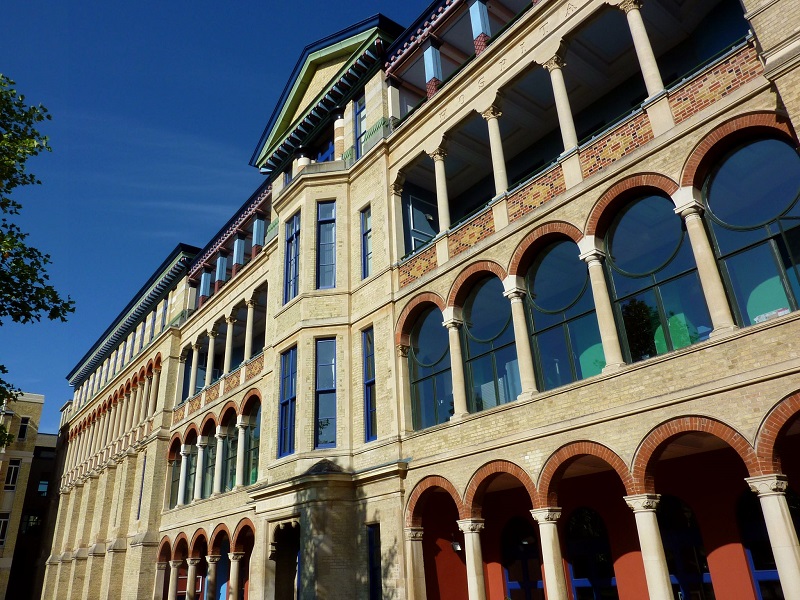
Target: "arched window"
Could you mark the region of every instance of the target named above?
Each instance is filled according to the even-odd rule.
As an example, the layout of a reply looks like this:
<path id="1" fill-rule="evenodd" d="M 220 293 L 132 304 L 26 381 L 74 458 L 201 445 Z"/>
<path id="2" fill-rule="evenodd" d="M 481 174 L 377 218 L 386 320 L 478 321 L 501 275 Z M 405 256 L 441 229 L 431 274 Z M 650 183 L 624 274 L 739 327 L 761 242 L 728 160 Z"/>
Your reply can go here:
<path id="1" fill-rule="evenodd" d="M 657 508 L 657 516 L 674 595 L 678 597 L 711 600 L 715 598 L 708 566 L 706 553 L 699 528 L 693 512 L 689 506 L 674 496 L 662 495 Z"/>
<path id="2" fill-rule="evenodd" d="M 168 456 L 168 466 L 169 488 L 168 507 L 171 509 L 177 505 L 180 480 L 181 460 L 179 440 L 175 440 L 170 448 Z"/>
<path id="3" fill-rule="evenodd" d="M 415 430 L 426 428 L 447 421 L 454 412 L 448 334 L 443 325 L 443 317 L 441 311 L 435 306 L 427 310 L 418 318 L 410 336 L 410 346 L 408 355 L 412 405 L 413 426 Z"/>
<path id="4" fill-rule="evenodd" d="M 212 434 L 207 436 L 208 442 L 204 454 L 204 464 L 202 465 L 203 473 L 202 488 L 201 492 L 202 498 L 209 498 L 213 492 L 213 486 L 215 474 L 216 458 L 217 450 L 216 439 L 212 430 Z"/>
<path id="5" fill-rule="evenodd" d="M 798 263 L 800 256 L 800 209 L 797 201 L 800 190 L 800 156 L 793 146 L 778 139 L 760 139 L 739 147 L 724 157 L 706 180 L 703 195 L 706 206 L 706 220 L 714 240 L 715 250 L 738 323 L 743 326 L 765 321 L 797 309 L 800 290 Z"/>
<path id="6" fill-rule="evenodd" d="M 572 241 L 556 241 L 539 253 L 526 275 L 529 316 L 531 321 L 532 341 L 540 382 L 540 389 L 550 389 L 601 373 L 605 360 L 589 282 L 587 264 L 578 259 L 578 249 Z"/>
<path id="7" fill-rule="evenodd" d="M 258 479 L 258 470 L 259 450 L 261 426 L 261 406 L 259 402 L 251 408 L 251 412 L 249 425 L 247 429 L 245 456 L 245 475 L 244 480 L 246 486 L 255 483 Z"/>
<path id="8" fill-rule="evenodd" d="M 510 303 L 503 295 L 503 284 L 497 277 L 488 277 L 476 284 L 466 300 L 463 310 L 464 324 L 463 329 L 465 342 L 463 351 L 467 374 L 470 408 L 473 413 L 515 400 L 521 392 L 521 386 L 512 320 Z"/>
<path id="9" fill-rule="evenodd" d="M 577 599 L 610 600 L 618 598 L 613 560 L 606 527 L 600 515 L 593 509 L 586 507 L 580 507 L 573 512 L 566 526 L 566 541 L 573 597 Z"/>
<path id="10" fill-rule="evenodd" d="M 235 425 L 232 423 L 226 427 L 226 435 L 224 445 L 223 470 L 223 491 L 230 491 L 235 487 L 236 481 L 236 466 L 238 450 L 238 433 Z"/>
<path id="11" fill-rule="evenodd" d="M 186 483 L 183 500 L 184 504 L 189 504 L 192 500 L 194 496 L 194 489 L 195 479 L 197 475 L 197 447 L 193 444 L 187 444 L 188 454 L 186 458 L 187 462 L 187 470 Z"/>
<path id="12" fill-rule="evenodd" d="M 624 330 L 625 350 L 630 361 L 634 362 L 687 346 L 707 338 L 712 329 L 711 321 L 702 291 L 692 251 L 680 217 L 675 214 L 673 201 L 661 195 L 647 195 L 627 204 L 615 217 L 606 235 L 607 264 L 617 316 Z"/>

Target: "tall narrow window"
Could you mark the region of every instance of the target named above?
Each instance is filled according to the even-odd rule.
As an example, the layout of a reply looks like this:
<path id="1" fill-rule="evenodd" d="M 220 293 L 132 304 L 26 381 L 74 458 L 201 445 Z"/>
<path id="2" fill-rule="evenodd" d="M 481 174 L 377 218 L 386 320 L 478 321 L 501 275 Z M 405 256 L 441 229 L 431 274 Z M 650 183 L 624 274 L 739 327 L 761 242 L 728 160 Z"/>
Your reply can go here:
<path id="1" fill-rule="evenodd" d="M 363 360 L 364 368 L 364 408 L 365 430 L 365 441 L 371 441 L 377 439 L 377 415 L 375 393 L 375 373 L 374 350 L 374 331 L 372 327 L 362 333 Z"/>
<path id="2" fill-rule="evenodd" d="M 21 459 L 11 459 L 6 473 L 5 484 L 4 489 L 9 491 L 15 489 L 20 468 L 21 463 Z"/>
<path id="3" fill-rule="evenodd" d="M 192 501 L 195 481 L 197 474 L 197 450 L 196 445 L 192 444 L 189 449 L 187 457 L 187 466 L 186 483 L 183 500 L 184 504 L 188 504 Z"/>
<path id="4" fill-rule="evenodd" d="M 149 341 L 153 341 L 155 334 L 156 321 L 157 313 L 157 309 L 154 309 L 151 314 L 150 322 Z"/>
<path id="5" fill-rule="evenodd" d="M 371 208 L 368 207 L 361 211 L 361 237 L 362 271 L 362 278 L 367 278 L 372 275 L 372 238 L 371 215 Z"/>
<path id="6" fill-rule="evenodd" d="M 354 100 L 353 110 L 355 154 L 357 160 L 361 157 L 364 151 L 364 143 L 366 140 L 366 112 L 365 97 L 363 93 Z"/>
<path id="7" fill-rule="evenodd" d="M 297 349 L 297 348 L 293 347 L 281 355 L 281 382 L 279 416 L 278 458 L 294 453 L 295 406 L 296 402 Z"/>
<path id="8" fill-rule="evenodd" d="M 176 458 L 169 461 L 170 475 L 170 483 L 169 508 L 174 508 L 177 504 L 180 479 L 181 463 L 180 456 L 176 451 Z"/>
<path id="9" fill-rule="evenodd" d="M 216 454 L 217 450 L 216 439 L 211 435 L 204 454 L 203 477 L 201 493 L 202 498 L 209 498 L 213 492 L 213 483 L 215 475 Z"/>
<path id="10" fill-rule="evenodd" d="M 443 316 L 438 307 L 432 306 L 419 316 L 411 332 L 408 356 L 412 403 L 413 427 L 418 430 L 445 422 L 454 414 L 451 369 L 448 334 L 446 329 L 442 326 Z"/>
<path id="11" fill-rule="evenodd" d="M 368 570 L 369 600 L 382 600 L 382 583 L 381 560 L 380 524 L 375 524 L 367 525 L 368 556 Z"/>
<path id="12" fill-rule="evenodd" d="M 130 352 L 129 359 L 133 358 L 135 354 L 136 340 L 136 335 L 137 331 L 134 327 L 133 333 L 132 331 L 131 337 Z"/>
<path id="13" fill-rule="evenodd" d="M 140 336 L 139 343 L 138 351 L 141 351 L 143 348 L 145 337 L 146 324 L 146 320 L 143 320 L 142 323 Z"/>
<path id="14" fill-rule="evenodd" d="M 160 327 L 162 332 L 164 330 L 167 324 L 167 320 L 169 300 L 169 295 L 164 300 L 162 305 L 161 318 L 161 323 Z"/>
<path id="15" fill-rule="evenodd" d="M 29 426 L 30 418 L 28 417 L 21 417 L 20 427 L 18 431 L 17 440 L 21 441 L 26 439 L 27 435 L 27 431 Z"/>
<path id="16" fill-rule="evenodd" d="M 284 303 L 288 302 L 298 294 L 299 272 L 299 254 L 300 232 L 300 213 L 298 212 L 286 222 L 286 246 L 285 267 L 284 290 Z"/>
<path id="17" fill-rule="evenodd" d="M 236 466 L 238 451 L 238 433 L 236 427 L 231 424 L 227 429 L 228 432 L 225 439 L 224 473 L 223 478 L 223 491 L 230 491 L 235 487 L 236 475 Z"/>
<path id="18" fill-rule="evenodd" d="M 0 513 L 0 547 L 3 547 L 5 544 L 7 536 L 10 517 L 10 513 Z"/>
<path id="19" fill-rule="evenodd" d="M 320 448 L 336 447 L 336 343 L 335 339 L 321 339 L 316 341 L 316 393 L 315 404 L 316 420 L 315 447 Z"/>
<path id="20" fill-rule="evenodd" d="M 336 257 L 336 220 L 335 201 L 328 201 L 318 203 L 317 240 L 317 289 L 335 288 Z"/>
<path id="21" fill-rule="evenodd" d="M 261 421 L 261 405 L 259 404 L 256 409 L 251 412 L 250 423 L 247 431 L 248 433 L 246 438 L 247 442 L 245 468 L 246 469 L 244 478 L 245 484 L 254 484 L 258 479 L 258 470 Z"/>

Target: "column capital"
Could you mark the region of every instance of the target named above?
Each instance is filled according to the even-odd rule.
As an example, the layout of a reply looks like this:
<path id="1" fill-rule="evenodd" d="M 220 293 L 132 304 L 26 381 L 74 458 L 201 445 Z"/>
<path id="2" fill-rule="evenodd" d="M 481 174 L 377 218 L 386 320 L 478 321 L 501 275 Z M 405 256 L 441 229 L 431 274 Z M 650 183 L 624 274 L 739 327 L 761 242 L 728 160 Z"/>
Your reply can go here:
<path id="1" fill-rule="evenodd" d="M 654 512 L 656 509 L 660 500 L 661 494 L 638 494 L 634 495 L 626 496 L 623 498 L 628 506 L 632 509 L 634 513 L 641 512 Z"/>
<path id="2" fill-rule="evenodd" d="M 247 308 L 251 308 L 256 306 L 256 301 L 252 299 L 250 299 L 245 302 Z"/>
<path id="3" fill-rule="evenodd" d="M 453 317 L 444 320 L 442 324 L 445 328 L 450 329 L 456 329 L 460 328 L 463 324 L 463 320 Z"/>
<path id="4" fill-rule="evenodd" d="M 249 418 L 244 415 L 238 415 L 237 417 L 236 424 L 236 428 L 241 429 L 246 429 L 249 425 Z"/>
<path id="5" fill-rule="evenodd" d="M 533 509 L 530 511 L 531 515 L 538 524 L 555 523 L 560 518 L 562 509 L 559 507 L 543 507 L 545 508 Z"/>
<path id="6" fill-rule="evenodd" d="M 211 338 L 216 338 L 218 334 L 218 332 L 216 329 L 212 328 L 213 329 L 210 329 L 206 332 L 208 337 Z"/>
<path id="7" fill-rule="evenodd" d="M 192 348 L 194 352 L 199 352 L 199 351 L 201 348 L 202 347 L 198 339 L 192 344 Z"/>
<path id="8" fill-rule="evenodd" d="M 579 259 L 587 263 L 588 266 L 595 262 L 600 263 L 604 261 L 606 257 L 605 252 L 599 249 L 594 248 L 586 251 L 579 254 Z"/>
<path id="9" fill-rule="evenodd" d="M 184 444 L 182 444 L 179 452 L 181 456 L 188 456 L 190 453 L 190 445 Z"/>
<path id="10" fill-rule="evenodd" d="M 447 151 L 443 147 L 439 147 L 428 154 L 435 161 L 443 161 L 447 155 Z"/>
<path id="11" fill-rule="evenodd" d="M 221 559 L 221 555 L 209 555 L 205 557 L 207 562 L 210 564 L 214 564 L 218 563 Z"/>
<path id="12" fill-rule="evenodd" d="M 771 474 L 745 478 L 745 479 L 751 490 L 759 496 L 781 495 L 785 493 L 788 487 L 788 481 L 786 476 L 782 474 Z"/>
<path id="13" fill-rule="evenodd" d="M 405 536 L 406 540 L 411 541 L 417 541 L 421 542 L 423 538 L 424 530 L 422 527 L 405 527 Z"/>
<path id="14" fill-rule="evenodd" d="M 483 530 L 485 521 L 481 518 L 471 518 L 456 521 L 460 531 L 467 533 L 477 533 Z"/>
<path id="15" fill-rule="evenodd" d="M 170 560 L 169 563 L 171 568 L 177 569 L 181 567 L 182 566 L 184 561 L 182 560 Z"/>
<path id="16" fill-rule="evenodd" d="M 228 554 L 229 559 L 233 562 L 237 562 L 244 558 L 245 554 L 244 552 L 232 552 Z"/>
<path id="17" fill-rule="evenodd" d="M 169 562 L 157 562 L 157 570 L 164 571 L 169 567 Z"/>
<path id="18" fill-rule="evenodd" d="M 199 447 L 206 447 L 209 442 L 209 438 L 210 437 L 201 435 L 202 436 L 198 436 L 196 445 Z"/>
<path id="19" fill-rule="evenodd" d="M 390 184 L 389 189 L 390 187 L 390 193 L 395 196 L 401 196 L 403 191 L 404 180 L 400 181 L 398 177 L 398 180 Z"/>
<path id="20" fill-rule="evenodd" d="M 543 63 L 542 62 L 542 67 L 546 69 L 548 72 L 552 72 L 554 70 L 558 70 L 562 69 L 566 66 L 566 62 L 564 60 L 560 55 L 556 54 L 551 58 Z"/>
<path id="21" fill-rule="evenodd" d="M 491 119 L 497 119 L 502 116 L 502 111 L 496 106 L 493 105 L 488 108 L 480 113 L 482 117 L 487 121 Z"/>
<path id="22" fill-rule="evenodd" d="M 236 317 L 231 315 L 232 316 L 227 316 L 225 320 L 227 324 L 232 325 L 230 324 L 235 324 L 237 321 Z"/>
<path id="23" fill-rule="evenodd" d="M 203 559 L 198 557 L 198 558 L 192 557 L 194 558 L 187 558 L 186 561 L 189 566 L 196 566 L 201 563 Z"/>
<path id="24" fill-rule="evenodd" d="M 621 10 L 626 13 L 632 10 L 637 10 L 641 9 L 642 5 L 642 0 L 623 0 L 616 6 Z"/>
<path id="25" fill-rule="evenodd" d="M 507 289 L 503 292 L 503 296 L 507 298 L 512 302 L 521 302 L 527 293 L 526 289 L 519 287 L 515 287 Z"/>
<path id="26" fill-rule="evenodd" d="M 401 344 L 396 346 L 398 354 L 403 358 L 407 358 L 410 348 L 410 346 Z"/>

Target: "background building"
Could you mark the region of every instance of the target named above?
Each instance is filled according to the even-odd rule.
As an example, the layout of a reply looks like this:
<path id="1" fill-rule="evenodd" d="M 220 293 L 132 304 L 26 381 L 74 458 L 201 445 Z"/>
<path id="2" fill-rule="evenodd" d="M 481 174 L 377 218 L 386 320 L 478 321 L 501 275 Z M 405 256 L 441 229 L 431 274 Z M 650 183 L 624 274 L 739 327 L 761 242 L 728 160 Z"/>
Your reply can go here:
<path id="1" fill-rule="evenodd" d="M 800 596 L 800 554 L 795 523 L 800 470 L 800 275 L 800 159 L 796 131 L 800 116 L 800 15 L 790 3 L 711 0 L 621 2 L 436 0 L 406 30 L 377 15 L 305 48 L 251 158 L 266 180 L 203 248 L 179 245 L 68 375 L 76 394 L 64 413 L 69 439 L 58 520 L 43 593 L 44 598 L 297 598 L 534 599 L 605 598 L 790 598 Z"/>

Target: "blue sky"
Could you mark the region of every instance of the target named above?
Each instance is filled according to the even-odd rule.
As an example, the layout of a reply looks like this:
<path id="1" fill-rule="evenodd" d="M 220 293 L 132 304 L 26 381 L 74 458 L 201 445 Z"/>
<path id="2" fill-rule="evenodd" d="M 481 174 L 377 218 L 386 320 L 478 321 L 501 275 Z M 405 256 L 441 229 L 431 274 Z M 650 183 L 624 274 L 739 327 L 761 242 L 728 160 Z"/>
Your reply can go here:
<path id="1" fill-rule="evenodd" d="M 179 241 L 202 247 L 263 179 L 247 162 L 303 46 L 379 12 L 407 27 L 429 2 L 330 3 L 317 0 L 288 3 L 262 2 L 104 2 L 94 1 L 26 2 L 11 0 L 3 5 L 3 34 L 0 38 L 0 72 L 12 78 L 28 102 L 46 105 L 53 117 L 40 128 L 50 139 L 53 152 L 31 159 L 27 167 L 43 181 L 41 186 L 18 189 L 13 196 L 24 205 L 18 224 L 30 234 L 29 243 L 51 255 L 50 278 L 59 291 L 75 300 L 78 308 L 67 323 L 5 324 L 0 330 L 0 362 L 10 369 L 9 379 L 23 390 L 47 396 L 40 431 L 56 432 L 61 405 L 73 396 L 66 375 Z"/>

